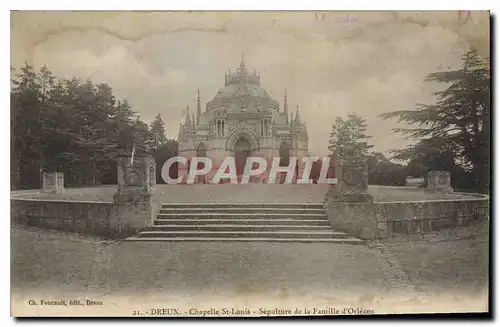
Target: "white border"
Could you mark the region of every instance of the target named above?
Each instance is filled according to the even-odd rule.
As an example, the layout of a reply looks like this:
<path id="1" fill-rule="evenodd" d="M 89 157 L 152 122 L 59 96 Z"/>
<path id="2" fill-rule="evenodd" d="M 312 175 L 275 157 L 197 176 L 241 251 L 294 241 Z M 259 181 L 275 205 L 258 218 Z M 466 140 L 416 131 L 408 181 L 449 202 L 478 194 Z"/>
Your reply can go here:
<path id="1" fill-rule="evenodd" d="M 6 8 L 2 12 L 2 55 L 5 59 L 1 69 L 5 74 L 1 80 L 4 84 L 2 91 L 3 108 L 0 112 L 1 117 L 0 122 L 4 125 L 0 129 L 2 136 L 3 153 L 10 153 L 9 116 L 9 86 L 10 71 L 7 64 L 10 60 L 10 44 L 9 27 L 10 15 L 9 10 L 154 10 L 240 10 L 244 9 L 261 10 L 319 10 L 413 10 L 456 10 L 460 9 L 477 10 L 490 10 L 498 14 L 500 1 L 485 1 L 481 0 L 469 1 L 457 0 L 448 2 L 425 0 L 416 2 L 388 0 L 370 1 L 363 1 L 329 2 L 319 0 L 299 1 L 279 1 L 271 2 L 267 0 L 239 1 L 208 1 L 198 0 L 170 1 L 166 3 L 162 1 L 134 0 L 111 1 L 105 2 L 101 0 L 73 1 L 56 0 L 34 1 L 17 1 L 13 3 L 2 2 L 1 6 Z M 1 277 L 1 290 L 2 325 L 10 325 L 16 323 L 11 319 L 5 318 L 10 316 L 10 283 L 10 269 L 3 269 L 0 271 Z M 2 208 L 9 208 L 10 186 L 10 165 L 9 160 L 4 159 L 1 163 L 4 173 L 0 179 Z M 10 236 L 8 224 L 9 212 L 4 212 L 2 221 L 5 225 L 0 229 L 3 233 L 1 239 L 3 243 L 1 254 L 5 266 L 10 265 Z M 91 326 L 99 326 L 102 322 L 90 321 L 81 324 Z M 495 142 L 495 152 L 499 154 L 499 143 Z M 498 186 L 498 175 L 495 175 L 494 186 Z M 498 85 L 495 84 L 494 95 L 498 94 Z M 259 326 L 272 321 L 258 321 Z M 490 308 L 498 312 L 498 300 L 494 308 Z M 495 118 L 493 132 L 498 126 Z M 176 321 L 165 321 L 169 324 L 176 324 Z M 426 321 L 425 325 L 431 325 L 435 323 Z M 498 222 L 494 231 L 498 234 Z M 498 34 L 494 33 L 495 42 L 498 38 Z M 335 321 L 335 324 L 344 324 L 344 322 Z M 495 62 L 498 62 L 498 57 L 495 53 Z M 363 324 L 368 322 L 357 322 L 354 324 Z M 34 322 L 25 322 L 26 325 L 30 325 Z M 52 320 L 45 323 L 52 324 Z"/>
<path id="2" fill-rule="evenodd" d="M 201 0 L 165 1 L 146 0 L 136 1 L 127 0 L 118 2 L 107 2 L 96 0 L 88 0 L 84 2 L 71 2 L 60 0 L 47 0 L 43 1 L 31 0 L 24 0 L 14 2 L 9 9 L 14 10 L 340 10 L 344 11 L 363 10 L 474 10 L 488 10 L 494 7 L 494 1 L 486 1 L 482 0 L 472 1 L 457 0 L 452 2 L 425 0 L 416 2 L 383 0 L 377 1 L 366 1 L 352 0 L 342 2 L 338 1 L 334 2 L 318 0 L 300 1 L 268 1 L 264 0 L 242 1 L 205 1 Z"/>

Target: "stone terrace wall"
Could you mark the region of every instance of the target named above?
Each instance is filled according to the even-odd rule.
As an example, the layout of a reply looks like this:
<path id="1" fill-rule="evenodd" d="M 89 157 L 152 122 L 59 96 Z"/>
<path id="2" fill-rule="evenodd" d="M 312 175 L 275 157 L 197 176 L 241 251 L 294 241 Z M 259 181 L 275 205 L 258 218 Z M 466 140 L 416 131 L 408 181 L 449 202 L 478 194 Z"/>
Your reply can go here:
<path id="1" fill-rule="evenodd" d="M 377 202 L 373 203 L 373 212 L 378 224 L 378 237 L 383 238 L 393 237 L 396 234 L 405 234 L 424 233 L 444 228 L 465 226 L 475 221 L 487 220 L 489 215 L 489 201 L 487 197 L 479 197 L 476 199 L 452 200 L 422 201 L 416 202 Z"/>
<path id="2" fill-rule="evenodd" d="M 97 235 L 107 238 L 117 238 L 130 236 L 151 225 L 153 218 L 157 213 L 158 209 L 155 205 L 147 202 L 139 203 L 87 202 L 63 201 L 35 200 L 29 199 L 11 199 L 11 215 L 12 223 L 16 223 L 81 233 Z M 151 219 L 144 219 L 144 217 L 151 217 Z"/>

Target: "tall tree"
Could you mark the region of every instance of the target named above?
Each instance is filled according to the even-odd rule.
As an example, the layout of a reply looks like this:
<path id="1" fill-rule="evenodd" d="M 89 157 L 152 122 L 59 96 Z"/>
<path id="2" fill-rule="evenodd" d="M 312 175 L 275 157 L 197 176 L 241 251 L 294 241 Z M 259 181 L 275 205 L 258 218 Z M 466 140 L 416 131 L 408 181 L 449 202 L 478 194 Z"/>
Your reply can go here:
<path id="1" fill-rule="evenodd" d="M 26 64 L 18 70 L 11 69 L 11 184 L 13 188 L 40 188 L 42 171 L 61 171 L 65 173 L 65 181 L 67 185 L 98 184 L 104 181 L 111 183 L 116 182 L 116 157 L 121 153 L 129 156 L 135 146 L 137 154 L 147 153 L 148 127 L 133 110 L 128 101 L 116 101 L 111 87 L 106 84 L 94 84 L 89 80 L 83 82 L 76 78 L 62 80 L 55 77 L 45 66 L 37 71 L 30 64 Z"/>
<path id="2" fill-rule="evenodd" d="M 12 182 L 13 186 L 18 187 L 22 185 L 40 185 L 40 172 L 43 166 L 43 138 L 40 137 L 43 129 L 42 118 L 42 104 L 38 72 L 26 62 L 19 72 L 13 71 L 11 82 L 11 133 L 12 137 L 11 152 L 13 167 Z"/>
<path id="3" fill-rule="evenodd" d="M 153 152 L 158 150 L 161 146 L 167 142 L 167 138 L 165 132 L 165 124 L 160 114 L 158 113 L 153 121 L 150 125 L 149 132 L 148 144 L 150 148 Z"/>
<path id="4" fill-rule="evenodd" d="M 399 128 L 394 130 L 410 139 L 418 141 L 413 145 L 403 150 L 395 150 L 395 159 L 410 160 L 419 157 L 442 153 L 452 153 L 455 162 L 466 169 L 470 167 L 476 182 L 476 190 L 481 191 L 487 191 L 489 187 L 490 143 L 490 75 L 489 62 L 481 58 L 475 49 L 462 56 L 462 68 L 458 70 L 430 73 L 425 80 L 442 83 L 448 85 L 445 90 L 435 93 L 437 99 L 435 104 L 419 104 L 416 109 L 395 111 L 380 116 L 385 119 L 397 118 L 399 122 L 404 122 L 417 126 L 410 128 Z"/>
<path id="5" fill-rule="evenodd" d="M 371 137 L 366 134 L 366 119 L 354 113 L 350 113 L 345 121 L 342 117 L 337 117 L 333 126 L 329 141 L 329 148 L 331 152 L 338 156 L 353 155 L 367 155 L 369 150 L 373 147 L 366 141 Z"/>

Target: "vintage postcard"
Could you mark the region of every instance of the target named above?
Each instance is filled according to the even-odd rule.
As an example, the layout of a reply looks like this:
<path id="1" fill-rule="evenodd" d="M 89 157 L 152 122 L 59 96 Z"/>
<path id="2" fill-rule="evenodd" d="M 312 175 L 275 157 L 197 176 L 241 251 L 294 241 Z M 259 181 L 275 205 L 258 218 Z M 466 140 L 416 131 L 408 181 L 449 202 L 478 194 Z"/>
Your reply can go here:
<path id="1" fill-rule="evenodd" d="M 11 16 L 11 81 L 10 86 L 11 158 L 11 315 L 17 317 L 249 317 L 386 315 L 406 313 L 489 313 L 491 131 L 490 108 L 490 13 L 486 11 L 355 11 L 351 12 L 329 11 L 105 11 L 12 11 Z"/>

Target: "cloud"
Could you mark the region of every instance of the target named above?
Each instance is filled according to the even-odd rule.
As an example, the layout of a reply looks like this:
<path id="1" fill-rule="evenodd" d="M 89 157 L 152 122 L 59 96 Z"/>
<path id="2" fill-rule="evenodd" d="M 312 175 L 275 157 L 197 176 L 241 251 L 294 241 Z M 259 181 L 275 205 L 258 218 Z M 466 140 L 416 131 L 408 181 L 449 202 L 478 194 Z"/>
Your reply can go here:
<path id="1" fill-rule="evenodd" d="M 408 142 L 388 130 L 400 125 L 393 121 L 382 121 L 377 116 L 382 113 L 403 108 L 411 108 L 418 102 L 432 102 L 431 94 L 443 86 L 423 82 L 422 78 L 429 73 L 459 67 L 461 55 L 470 48 L 466 38 L 448 25 L 453 16 L 441 15 L 418 16 L 400 13 L 399 18 L 388 12 L 326 13 L 323 21 L 316 19 L 314 12 L 246 12 L 144 13 L 126 12 L 87 13 L 83 12 L 18 12 L 12 14 L 11 35 L 11 51 L 12 65 L 17 66 L 28 60 L 38 66 L 45 64 L 58 76 L 67 77 L 91 78 L 95 83 L 106 82 L 113 88 L 118 98 L 127 98 L 145 121 L 150 121 L 160 112 L 166 121 L 169 137 L 176 137 L 179 122 L 183 120 L 182 113 L 187 104 L 195 108 L 196 88 L 200 89 L 203 104 L 211 100 L 223 85 L 225 72 L 238 66 L 242 52 L 248 65 L 261 73 L 261 85 L 282 105 L 285 84 L 288 90 L 289 108 L 295 112 L 295 105 L 300 104 L 301 119 L 307 122 L 310 139 L 309 149 L 319 156 L 326 152 L 329 134 L 335 118 L 355 111 L 368 118 L 368 131 L 377 150 L 385 151 L 405 146 Z M 489 38 L 489 26 L 482 26 L 474 32 L 475 43 L 480 38 Z M 446 23 L 440 24 L 440 16 Z"/>

